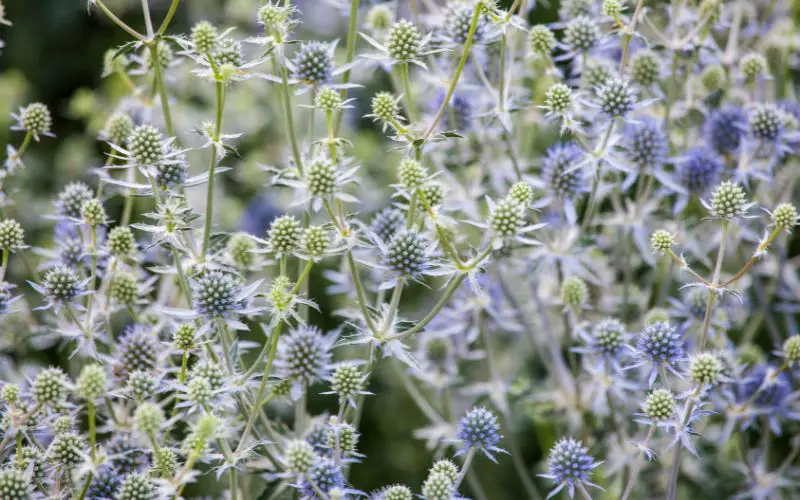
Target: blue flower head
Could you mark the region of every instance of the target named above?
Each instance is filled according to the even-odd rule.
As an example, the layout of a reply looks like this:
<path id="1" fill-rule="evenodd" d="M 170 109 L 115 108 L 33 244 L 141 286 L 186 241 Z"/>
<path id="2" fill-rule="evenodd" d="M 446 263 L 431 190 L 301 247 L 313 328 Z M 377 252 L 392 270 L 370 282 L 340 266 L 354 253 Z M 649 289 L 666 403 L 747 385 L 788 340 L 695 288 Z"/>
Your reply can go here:
<path id="1" fill-rule="evenodd" d="M 596 487 L 590 480 L 593 470 L 603 462 L 595 462 L 594 458 L 589 454 L 589 450 L 579 441 L 570 437 L 559 440 L 552 448 L 548 460 L 549 473 L 541 476 L 550 479 L 557 483 L 557 487 L 551 491 L 547 498 L 551 498 L 567 486 L 570 497 L 574 496 L 575 488 L 583 489 L 587 486 Z"/>
<path id="2" fill-rule="evenodd" d="M 579 168 L 574 168 L 584 155 L 575 143 L 569 142 L 567 143 L 558 143 L 547 149 L 542 165 L 542 178 L 551 192 L 556 195 L 566 198 L 571 198 L 584 191 L 584 179 L 583 170 Z"/>
<path id="3" fill-rule="evenodd" d="M 201 273 L 192 283 L 193 306 L 197 313 L 212 318 L 225 317 L 241 308 L 242 302 L 240 295 L 242 288 L 242 280 L 235 274 L 218 270 L 209 270 Z"/>
<path id="4" fill-rule="evenodd" d="M 652 118 L 647 117 L 631 123 L 626 126 L 624 144 L 628 160 L 640 169 L 651 168 L 657 168 L 663 164 L 669 151 L 669 144 L 668 139 L 659 121 Z"/>
<path id="5" fill-rule="evenodd" d="M 494 461 L 493 452 L 506 452 L 496 446 L 502 437 L 500 434 L 500 425 L 496 416 L 484 407 L 474 407 L 460 420 L 456 436 L 461 441 L 464 443 L 464 448 L 457 453 L 463 453 L 472 448 L 482 452 Z"/>
<path id="6" fill-rule="evenodd" d="M 742 108 L 731 106 L 727 106 L 712 113 L 706 122 L 705 129 L 706 135 L 713 149 L 722 154 L 727 154 L 736 152 L 739 148 L 743 138 L 747 131 L 748 123 L 748 118 L 746 113 Z"/>
<path id="7" fill-rule="evenodd" d="M 661 367 L 666 368 L 677 375 L 674 365 L 685 358 L 685 342 L 680 332 L 668 322 L 656 322 L 646 327 L 639 336 L 634 349 L 638 362 L 633 367 L 651 364 L 653 368 L 648 382 L 652 385 Z"/>
<path id="8" fill-rule="evenodd" d="M 681 184 L 690 194 L 701 195 L 705 193 L 712 187 L 717 184 L 720 176 L 724 168 L 721 158 L 713 151 L 706 147 L 698 147 L 689 150 L 686 155 L 683 161 L 679 163 L 677 171 L 679 180 Z"/>
<path id="9" fill-rule="evenodd" d="M 310 41 L 301 45 L 300 49 L 292 61 L 294 69 L 293 74 L 294 78 L 299 80 L 310 86 L 319 86 L 328 83 L 331 79 L 333 71 L 333 62 L 330 45 L 317 41 Z"/>
<path id="10" fill-rule="evenodd" d="M 328 496 L 320 497 L 319 494 L 323 493 L 326 495 L 335 488 L 343 489 L 345 486 L 345 477 L 340 467 L 331 459 L 324 457 L 318 457 L 311 469 L 299 485 L 302 498 L 307 499 L 322 500 Z"/>

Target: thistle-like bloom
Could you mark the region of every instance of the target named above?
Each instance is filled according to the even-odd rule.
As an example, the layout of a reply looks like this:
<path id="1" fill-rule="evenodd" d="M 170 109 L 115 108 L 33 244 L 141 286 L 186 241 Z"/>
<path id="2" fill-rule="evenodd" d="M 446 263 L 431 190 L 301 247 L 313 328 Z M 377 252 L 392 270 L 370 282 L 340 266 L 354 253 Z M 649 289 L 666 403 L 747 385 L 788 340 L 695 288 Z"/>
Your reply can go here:
<path id="1" fill-rule="evenodd" d="M 549 493 L 547 498 L 553 497 L 567 486 L 570 497 L 574 497 L 575 487 L 583 492 L 585 497 L 589 497 L 585 490 L 586 486 L 601 488 L 590 481 L 593 470 L 603 462 L 596 462 L 589 452 L 588 448 L 578 441 L 570 437 L 559 440 L 552 448 L 548 460 L 548 473 L 540 476 L 553 480 L 558 485 Z"/>
<path id="2" fill-rule="evenodd" d="M 497 416 L 484 407 L 474 407 L 465 414 L 460 421 L 457 430 L 456 437 L 463 443 L 464 447 L 456 453 L 458 455 L 474 449 L 476 451 L 484 454 L 492 460 L 496 462 L 493 454 L 497 452 L 507 453 L 506 451 L 496 446 L 502 438 L 500 434 L 500 425 Z"/>
<path id="3" fill-rule="evenodd" d="M 660 373 L 665 369 L 680 377 L 680 375 L 675 366 L 685 359 L 685 342 L 681 333 L 673 326 L 666 322 L 658 322 L 647 326 L 639 335 L 633 350 L 637 362 L 627 367 L 629 369 L 647 365 L 651 366 L 648 382 L 651 387 Z"/>
<path id="4" fill-rule="evenodd" d="M 328 378 L 332 369 L 332 349 L 338 335 L 334 332 L 325 334 L 317 327 L 301 325 L 279 339 L 277 356 L 275 362 L 280 378 L 291 380 L 291 394 L 294 400 L 299 398 L 308 387 L 313 384 Z"/>
<path id="5" fill-rule="evenodd" d="M 86 294 L 86 285 L 89 279 L 81 280 L 75 271 L 68 267 L 59 265 L 49 270 L 45 275 L 41 284 L 30 283 L 33 288 L 40 293 L 45 296 L 47 303 L 38 309 L 47 309 L 53 307 L 57 312 L 62 305 L 71 305 L 75 303 L 76 299 Z"/>

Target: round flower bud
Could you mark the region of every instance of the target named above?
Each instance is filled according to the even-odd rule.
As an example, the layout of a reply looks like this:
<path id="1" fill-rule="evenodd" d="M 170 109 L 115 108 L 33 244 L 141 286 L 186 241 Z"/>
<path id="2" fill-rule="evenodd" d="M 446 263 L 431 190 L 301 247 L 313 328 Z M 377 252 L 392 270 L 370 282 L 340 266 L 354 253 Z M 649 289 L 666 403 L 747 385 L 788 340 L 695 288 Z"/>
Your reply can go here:
<path id="1" fill-rule="evenodd" d="M 188 166 L 183 155 L 179 155 L 177 161 L 161 162 L 155 165 L 155 183 L 163 190 L 167 190 L 174 187 L 183 185 L 187 180 L 189 175 Z"/>
<path id="2" fill-rule="evenodd" d="M 435 473 L 429 475 L 423 484 L 422 489 L 422 494 L 426 500 L 453 500 L 455 497 L 454 484 L 449 477 L 441 473 Z"/>
<path id="3" fill-rule="evenodd" d="M 227 377 L 221 366 L 219 364 L 211 362 L 205 362 L 196 365 L 192 371 L 192 377 L 201 377 L 206 379 L 209 383 L 212 391 L 219 390 L 224 384 Z"/>
<path id="4" fill-rule="evenodd" d="M 621 15 L 624 6 L 621 2 L 621 0 L 604 0 L 602 7 L 602 11 L 603 15 L 616 19 Z"/>
<path id="5" fill-rule="evenodd" d="M 23 129 L 35 136 L 48 134 L 51 130 L 52 124 L 52 120 L 50 112 L 46 105 L 38 103 L 32 103 L 21 109 L 20 114 L 20 121 Z"/>
<path id="6" fill-rule="evenodd" d="M 524 181 L 520 181 L 511 186 L 508 194 L 508 198 L 513 199 L 523 207 L 527 207 L 530 206 L 534 198 L 534 191 L 531 185 Z"/>
<path id="7" fill-rule="evenodd" d="M 187 394 L 189 399 L 199 405 L 204 405 L 208 403 L 212 397 L 213 393 L 209 381 L 204 377 L 193 377 L 189 382 L 187 388 Z"/>
<path id="8" fill-rule="evenodd" d="M 422 37 L 417 27 L 407 20 L 400 20 L 395 23 L 390 30 L 387 36 L 386 45 L 389 55 L 398 62 L 406 63 L 417 58 L 421 49 Z"/>
<path id="9" fill-rule="evenodd" d="M 274 220 L 268 232 L 268 237 L 274 251 L 284 253 L 290 253 L 296 249 L 302 235 L 302 229 L 298 220 L 291 215 L 285 215 Z"/>
<path id="10" fill-rule="evenodd" d="M 331 389 L 338 395 L 340 399 L 348 399 L 353 397 L 361 391 L 363 386 L 363 377 L 360 369 L 354 365 L 349 363 L 340 365 L 334 371 L 331 381 Z"/>
<path id="11" fill-rule="evenodd" d="M 333 450 L 339 449 L 343 455 L 350 455 L 356 452 L 359 435 L 357 431 L 351 426 L 345 423 L 340 424 L 333 422 L 327 433 L 327 448 Z M 337 417 L 332 417 L 331 420 L 335 421 Z M 337 445 L 338 438 L 338 447 Z"/>
<path id="12" fill-rule="evenodd" d="M 497 416 L 483 407 L 474 407 L 466 413 L 459 423 L 456 435 L 457 439 L 463 441 L 466 447 L 473 447 L 491 450 L 495 449 L 502 436 L 499 434 L 500 430 L 500 426 Z"/>
<path id="13" fill-rule="evenodd" d="M 81 210 L 85 202 L 93 198 L 93 193 L 90 187 L 81 182 L 74 182 L 66 185 L 59 195 L 57 204 L 60 214 L 74 218 L 81 218 Z"/>
<path id="14" fill-rule="evenodd" d="M 597 466 L 587 447 L 583 446 L 582 442 L 576 440 L 571 438 L 563 438 L 556 443 L 551 450 L 548 460 L 548 464 L 549 474 L 554 481 L 559 484 L 566 482 L 572 483 L 588 481 L 591 475 L 591 471 Z"/>
<path id="15" fill-rule="evenodd" d="M 720 377 L 723 367 L 719 359 L 714 355 L 710 353 L 700 353 L 690 361 L 690 372 L 692 380 L 700 384 L 714 384 Z"/>
<path id="16" fill-rule="evenodd" d="M 23 471 L 15 468 L 0 469 L 0 498 L 7 500 L 27 500 L 31 498 L 30 493 L 31 488 L 29 479 L 25 475 Z"/>
<path id="17" fill-rule="evenodd" d="M 444 200 L 445 190 L 444 186 L 440 183 L 435 181 L 431 181 L 424 184 L 420 189 L 425 198 L 425 199 L 429 206 L 434 207 L 442 204 Z"/>
<path id="18" fill-rule="evenodd" d="M 783 355 L 787 364 L 791 366 L 797 364 L 800 360 L 800 335 L 793 335 L 786 339 L 783 345 Z"/>
<path id="19" fill-rule="evenodd" d="M 722 154 L 737 152 L 748 128 L 748 117 L 744 110 L 738 107 L 731 106 L 727 106 L 713 112 L 709 117 L 706 123 L 705 130 L 712 148 Z"/>
<path id="20" fill-rule="evenodd" d="M 329 113 L 341 109 L 343 102 L 339 91 L 332 88 L 327 87 L 320 90 L 317 95 L 315 101 L 315 106 L 321 110 Z"/>
<path id="21" fill-rule="evenodd" d="M 674 236 L 666 230 L 656 230 L 651 236 L 650 242 L 653 252 L 660 254 L 670 250 L 674 244 Z"/>
<path id="22" fill-rule="evenodd" d="M 285 379 L 277 381 L 273 384 L 271 388 L 271 392 L 277 397 L 286 397 L 290 395 L 292 387 L 292 383 L 289 379 Z"/>
<path id="23" fill-rule="evenodd" d="M 242 65 L 243 55 L 241 43 L 231 39 L 224 39 L 219 42 L 219 46 L 214 56 L 214 58 L 218 66 L 222 67 L 237 68 Z M 223 68 L 223 75 L 225 72 Z"/>
<path id="24" fill-rule="evenodd" d="M 56 419 L 53 424 L 53 428 L 54 434 L 58 435 L 68 433 L 74 431 L 74 422 L 72 418 L 68 416 L 63 416 Z"/>
<path id="25" fill-rule="evenodd" d="M 287 10 L 277 5 L 270 2 L 271 3 L 267 3 L 258 10 L 257 15 L 258 22 L 264 25 L 266 31 L 271 31 L 277 28 L 288 20 L 288 14 Z"/>
<path id="26" fill-rule="evenodd" d="M 473 7 L 464 3 L 453 2 L 445 14 L 444 23 L 445 30 L 450 40 L 460 45 L 466 44 L 471 26 L 473 14 Z M 487 18 L 483 15 L 479 15 L 476 30 L 473 35 L 473 43 L 480 43 L 483 39 L 487 23 Z"/>
<path id="27" fill-rule="evenodd" d="M 398 116 L 400 112 L 400 106 L 395 96 L 388 92 L 379 92 L 372 98 L 371 103 L 372 114 L 383 122 L 390 122 Z"/>
<path id="28" fill-rule="evenodd" d="M 128 378 L 127 387 L 134 399 L 141 401 L 148 399 L 155 394 L 157 387 L 157 380 L 152 374 L 146 371 L 138 370 L 132 372 Z"/>
<path id="29" fill-rule="evenodd" d="M 145 328 L 139 326 L 135 326 L 128 329 L 118 341 L 118 349 L 114 371 L 121 379 L 126 380 L 130 374 L 138 370 L 151 372 L 154 369 L 158 358 L 158 354 L 159 346 L 157 340 L 153 334 Z"/>
<path id="30" fill-rule="evenodd" d="M 636 102 L 636 93 L 630 84 L 625 80 L 618 78 L 613 78 L 598 89 L 598 97 L 600 106 L 603 112 L 612 118 L 623 117 L 629 113 L 634 109 Z"/>
<path id="31" fill-rule="evenodd" d="M 739 62 L 739 70 L 748 83 L 755 82 L 758 77 L 766 76 L 768 67 L 766 59 L 761 54 L 755 53 L 749 53 L 742 57 Z"/>
<path id="32" fill-rule="evenodd" d="M 330 496 L 332 490 L 339 488 L 343 488 L 345 484 L 345 479 L 341 469 L 333 460 L 325 457 L 320 457 L 315 462 L 310 470 L 307 474 L 307 478 L 301 484 L 301 498 L 313 498 L 317 497 L 315 491 L 319 490 Z"/>
<path id="33" fill-rule="evenodd" d="M 39 448 L 35 446 L 23 446 L 22 451 L 21 458 L 16 455 L 16 453 L 10 457 L 9 462 L 16 464 L 17 469 L 24 472 L 30 469 L 33 473 L 33 478 L 40 481 L 46 477 L 47 471 L 45 470 L 44 463 L 46 459 L 44 452 Z"/>
<path id="34" fill-rule="evenodd" d="M 83 368 L 77 380 L 77 384 L 76 391 L 78 396 L 89 401 L 93 401 L 107 391 L 107 378 L 106 373 L 102 366 L 97 364 L 89 364 Z"/>
<path id="35" fill-rule="evenodd" d="M 645 315 L 643 321 L 644 325 L 647 326 L 660 322 L 668 322 L 670 318 L 669 313 L 666 309 L 656 307 L 649 310 Z"/>
<path id="36" fill-rule="evenodd" d="M 199 439 L 207 440 L 215 436 L 221 423 L 217 417 L 209 414 L 205 414 L 198 420 L 193 431 Z"/>
<path id="37" fill-rule="evenodd" d="M 382 33 L 387 31 L 394 23 L 395 18 L 393 9 L 387 5 L 383 4 L 378 4 L 371 7 L 367 13 L 365 25 L 372 33 Z"/>
<path id="38" fill-rule="evenodd" d="M 3 386 L 1 396 L 3 401 L 10 405 L 16 405 L 19 401 L 21 391 L 19 385 L 12 383 L 7 383 Z"/>
<path id="39" fill-rule="evenodd" d="M 678 164 L 677 173 L 681 183 L 691 194 L 701 195 L 709 190 L 717 181 L 724 169 L 724 165 L 721 159 L 715 152 L 708 148 L 703 146 L 688 150 L 683 160 Z"/>
<path id="40" fill-rule="evenodd" d="M 564 41 L 571 50 L 577 52 L 586 52 L 596 45 L 600 37 L 600 32 L 596 21 L 586 16 L 580 16 L 569 22 L 566 27 L 564 34 Z"/>
<path id="41" fill-rule="evenodd" d="M 661 421 L 670 419 L 673 415 L 675 402 L 672 392 L 664 388 L 660 388 L 651 392 L 647 397 L 643 406 L 643 411 L 647 418 L 654 421 Z"/>
<path id="42" fill-rule="evenodd" d="M 232 262 L 240 269 L 246 269 L 251 267 L 255 261 L 255 254 L 256 246 L 252 238 L 247 233 L 241 232 L 232 235 L 229 239 L 226 246 L 227 252 L 230 256 Z"/>
<path id="43" fill-rule="evenodd" d="M 582 188 L 583 180 L 580 169 L 574 168 L 582 156 L 580 148 L 573 143 L 558 143 L 547 149 L 542 166 L 542 176 L 550 191 L 555 195 L 570 198 L 578 194 Z"/>
<path id="44" fill-rule="evenodd" d="M 154 127 L 148 124 L 144 124 L 136 127 L 131 133 L 128 139 L 127 146 L 133 160 L 140 165 L 152 165 L 158 163 L 164 154 L 163 135 Z"/>
<path id="45" fill-rule="evenodd" d="M 55 465 L 67 468 L 71 468 L 81 464 L 84 460 L 84 451 L 85 445 L 83 438 L 73 432 L 57 434 L 48 448 L 47 452 L 48 460 Z"/>
<path id="46" fill-rule="evenodd" d="M 750 114 L 750 132 L 758 139 L 768 141 L 774 141 L 778 139 L 783 131 L 783 122 L 781 113 L 776 107 L 770 104 L 762 104 L 753 108 Z"/>
<path id="47" fill-rule="evenodd" d="M 309 191 L 312 196 L 324 197 L 333 193 L 336 186 L 336 167 L 332 163 L 324 161 L 317 161 L 308 169 L 307 178 Z"/>
<path id="48" fill-rule="evenodd" d="M 136 242 L 132 232 L 128 226 L 116 226 L 108 234 L 107 244 L 109 249 L 112 254 L 118 257 L 126 256 L 132 253 L 136 246 Z"/>
<path id="49" fill-rule="evenodd" d="M 120 304 L 128 306 L 133 305 L 136 301 L 138 297 L 138 282 L 136 277 L 132 274 L 126 271 L 118 271 L 112 279 L 109 291 L 111 298 Z"/>
<path id="50" fill-rule="evenodd" d="M 33 393 L 36 403 L 40 405 L 50 405 L 62 402 L 67 397 L 68 385 L 68 378 L 60 368 L 50 367 L 39 373 L 34 380 L 33 385 Z"/>
<path id="51" fill-rule="evenodd" d="M 393 485 L 386 488 L 380 492 L 376 500 L 413 500 L 414 496 L 411 490 L 407 486 L 401 485 Z"/>
<path id="52" fill-rule="evenodd" d="M 667 322 L 657 322 L 647 326 L 639 336 L 637 340 L 636 349 L 642 356 L 654 362 L 660 363 L 665 362 L 670 363 L 683 357 L 685 352 L 684 343 L 679 332 Z"/>
<path id="53" fill-rule="evenodd" d="M 626 127 L 623 141 L 627 157 L 631 163 L 641 169 L 657 167 L 662 165 L 665 161 L 669 151 L 669 141 L 659 121 L 645 118 L 640 120 L 636 123 L 630 124 Z"/>
<path id="54" fill-rule="evenodd" d="M 134 127 L 134 123 L 130 116 L 124 113 L 116 112 L 110 116 L 106 122 L 103 133 L 106 138 L 110 143 L 118 145 L 126 144 L 128 139 L 132 132 Z"/>
<path id="55" fill-rule="evenodd" d="M 720 90 L 725 86 L 727 79 L 726 71 L 721 65 L 715 64 L 713 65 L 705 66 L 700 76 L 700 81 L 704 89 L 708 92 L 714 92 Z"/>
<path id="56" fill-rule="evenodd" d="M 532 27 L 529 34 L 528 41 L 531 51 L 537 54 L 548 55 L 555 49 L 557 42 L 555 35 L 553 33 L 546 25 L 540 24 Z"/>
<path id="57" fill-rule="evenodd" d="M 725 220 L 730 220 L 734 218 L 745 214 L 749 206 L 745 192 L 741 186 L 730 181 L 724 181 L 716 187 L 712 193 L 711 202 L 711 212 L 716 217 Z"/>
<path id="58" fill-rule="evenodd" d="M 600 322 L 594 327 L 592 337 L 592 344 L 602 352 L 611 355 L 617 353 L 623 344 L 626 333 L 625 326 L 618 320 L 614 318 L 606 318 Z"/>
<path id="59" fill-rule="evenodd" d="M 9 249 L 15 249 L 23 245 L 24 241 L 24 231 L 20 223 L 12 219 L 6 219 L 0 222 L 0 249 L 8 250 Z"/>
<path id="60" fill-rule="evenodd" d="M 150 500 L 157 497 L 157 486 L 147 475 L 138 472 L 127 475 L 120 486 L 116 499 L 119 500 Z"/>
<path id="61" fill-rule="evenodd" d="M 774 209 L 772 216 L 772 223 L 777 229 L 790 231 L 794 226 L 798 224 L 798 212 L 795 206 L 790 203 L 782 203 Z"/>
<path id="62" fill-rule="evenodd" d="M 317 457 L 315 452 L 313 446 L 304 440 L 296 439 L 291 441 L 286 445 L 285 452 L 285 459 L 288 472 L 295 474 L 305 474 L 310 470 L 314 462 Z"/>
<path id="63" fill-rule="evenodd" d="M 454 483 L 458 477 L 459 473 L 459 467 L 454 463 L 450 460 L 446 459 L 441 459 L 434 463 L 429 472 L 429 475 L 436 474 L 443 474 L 447 477 Z"/>
<path id="64" fill-rule="evenodd" d="M 490 211 L 488 219 L 488 224 L 492 231 L 500 236 L 509 238 L 517 235 L 520 229 L 524 227 L 525 223 L 524 215 L 525 211 L 524 206 L 519 203 L 513 198 L 505 198 L 497 203 Z"/>
<path id="65" fill-rule="evenodd" d="M 169 447 L 160 447 L 155 455 L 154 465 L 156 470 L 161 473 L 162 476 L 172 477 L 177 469 L 178 462 L 176 454 Z"/>
<path id="66" fill-rule="evenodd" d="M 546 93 L 544 98 L 545 106 L 550 110 L 557 113 L 562 113 L 568 110 L 572 102 L 572 90 L 566 85 L 562 83 L 556 83 L 549 88 Z"/>
<path id="67" fill-rule="evenodd" d="M 103 224 L 106 220 L 106 213 L 102 203 L 99 199 L 94 198 L 86 201 L 82 206 L 81 211 L 82 218 L 85 223 L 90 226 L 95 226 Z"/>
<path id="68" fill-rule="evenodd" d="M 701 19 L 708 18 L 708 26 L 713 26 L 719 19 L 722 12 L 723 0 L 702 0 L 700 3 L 699 9 L 697 14 Z"/>
<path id="69" fill-rule="evenodd" d="M 202 272 L 192 283 L 194 309 L 201 314 L 214 318 L 223 317 L 235 310 L 238 304 L 242 283 L 239 277 L 231 273 L 220 270 L 213 269 Z"/>
<path id="70" fill-rule="evenodd" d="M 332 76 L 333 66 L 333 62 L 328 44 L 317 41 L 312 41 L 302 44 L 299 50 L 293 59 L 294 73 L 294 77 L 299 80 L 310 86 L 320 86 L 328 83 Z"/>
<path id="71" fill-rule="evenodd" d="M 413 276 L 418 274 L 424 270 L 428 262 L 429 258 L 426 249 L 429 244 L 428 240 L 423 236 L 415 232 L 404 230 L 394 236 L 389 243 L 384 256 L 385 265 L 392 271 L 403 276 Z"/>
<path id="72" fill-rule="evenodd" d="M 186 351 L 193 349 L 195 346 L 195 341 L 196 329 L 194 325 L 190 323 L 180 324 L 173 334 L 173 341 L 176 349 Z"/>
<path id="73" fill-rule="evenodd" d="M 596 2 L 593 0 L 563 0 L 560 2 L 559 15 L 560 19 L 571 19 L 576 17 L 589 15 L 593 13 Z"/>
<path id="74" fill-rule="evenodd" d="M 658 56 L 652 50 L 644 50 L 636 54 L 631 60 L 631 74 L 633 81 L 643 87 L 649 87 L 657 81 L 660 75 L 660 64 Z"/>
<path id="75" fill-rule="evenodd" d="M 585 69 L 581 76 L 581 81 L 582 85 L 596 95 L 600 88 L 613 78 L 613 70 L 606 64 L 594 64 Z"/>
<path id="76" fill-rule="evenodd" d="M 332 346 L 320 329 L 309 326 L 300 326 L 291 330 L 289 335 L 283 335 L 279 342 L 276 363 L 285 378 L 303 382 L 309 385 L 327 375 L 332 356 Z"/>
<path id="77" fill-rule="evenodd" d="M 305 229 L 303 239 L 305 252 L 312 257 L 318 258 L 323 256 L 327 250 L 329 245 L 329 238 L 327 232 L 323 227 L 317 226 L 312 226 Z"/>
<path id="78" fill-rule="evenodd" d="M 168 68 L 174 57 L 173 51 L 170 45 L 162 40 L 157 43 L 157 58 L 159 66 L 162 70 Z M 155 67 L 153 56 L 152 49 L 148 49 L 144 53 L 147 68 L 153 70 Z"/>
<path id="79" fill-rule="evenodd" d="M 163 424 L 165 419 L 163 411 L 160 406 L 149 402 L 144 402 L 139 404 L 134 413 L 133 418 L 135 428 L 141 432 L 148 435 L 157 433 Z"/>
<path id="80" fill-rule="evenodd" d="M 81 283 L 76 273 L 70 268 L 63 266 L 56 266 L 48 271 L 45 275 L 43 282 L 43 286 L 46 291 L 47 296 L 54 301 L 67 302 L 73 300 L 82 290 Z"/>
<path id="81" fill-rule="evenodd" d="M 410 158 L 406 158 L 398 165 L 398 178 L 402 186 L 407 189 L 412 190 L 422 186 L 428 174 L 427 169 L 417 161 Z"/>
<path id="82" fill-rule="evenodd" d="M 192 42 L 197 52 L 203 54 L 210 53 L 214 51 L 217 45 L 218 32 L 216 27 L 207 21 L 202 21 L 195 24 L 191 32 Z"/>
<path id="83" fill-rule="evenodd" d="M 405 227 L 405 219 L 403 213 L 398 209 L 391 207 L 387 207 L 376 214 L 371 224 L 371 230 L 382 242 L 389 242 L 399 232 Z"/>
<path id="84" fill-rule="evenodd" d="M 570 276 L 563 281 L 560 292 L 562 303 L 567 307 L 573 309 L 580 309 L 587 303 L 589 296 L 589 292 L 588 287 L 582 279 L 576 276 Z"/>

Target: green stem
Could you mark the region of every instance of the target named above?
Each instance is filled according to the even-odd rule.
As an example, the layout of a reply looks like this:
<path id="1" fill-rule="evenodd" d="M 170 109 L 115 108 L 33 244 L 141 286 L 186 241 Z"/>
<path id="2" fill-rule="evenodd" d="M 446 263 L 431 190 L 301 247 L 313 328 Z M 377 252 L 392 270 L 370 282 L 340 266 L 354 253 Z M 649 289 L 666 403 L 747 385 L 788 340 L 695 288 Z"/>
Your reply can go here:
<path id="1" fill-rule="evenodd" d="M 111 11 L 103 4 L 102 0 L 94 0 L 95 3 L 106 16 L 121 28 L 135 38 L 140 41 L 145 42 L 146 38 L 135 30 L 129 26 L 120 19 Z"/>
<path id="2" fill-rule="evenodd" d="M 96 459 L 96 411 L 94 403 L 90 400 L 87 404 L 88 416 L 88 420 L 90 440 L 90 450 L 91 456 L 93 463 Z"/>
<path id="3" fill-rule="evenodd" d="M 286 130 L 290 143 L 294 161 L 301 175 L 304 171 L 302 158 L 296 137 L 294 127 L 294 122 L 291 101 L 291 96 L 289 92 L 288 73 L 285 65 L 278 63 L 277 58 L 273 58 L 273 66 L 280 66 L 281 84 L 281 90 L 282 100 L 286 122 Z"/>
<path id="4" fill-rule="evenodd" d="M 354 60 L 357 41 L 358 15 L 360 0 L 351 0 L 350 5 L 347 34 L 346 53 L 345 65 L 350 64 Z M 337 135 L 341 125 L 343 114 L 343 110 L 339 110 L 337 114 L 335 131 Z M 342 76 L 342 83 L 346 85 L 350 82 L 351 74 L 351 70 L 347 69 Z M 347 90 L 341 90 L 341 96 L 343 100 L 346 98 Z"/>
<path id="5" fill-rule="evenodd" d="M 76 500 L 83 500 L 86 496 L 93 477 L 93 472 L 89 471 L 87 475 L 86 479 L 79 495 Z M 69 474 L 69 471 L 67 471 L 67 474 Z"/>
<path id="6" fill-rule="evenodd" d="M 212 153 L 210 162 L 206 206 L 206 212 L 202 248 L 202 258 L 205 259 L 208 253 L 213 215 L 214 192 L 215 180 L 215 173 L 217 165 L 218 149 L 217 143 L 219 142 L 220 138 L 222 123 L 222 118 L 224 103 L 224 89 L 223 82 L 217 79 L 216 84 L 216 116 L 213 140 Z M 213 59 L 208 55 L 209 61 Z"/>
<path id="7" fill-rule="evenodd" d="M 164 34 L 174 16 L 178 6 L 181 0 L 172 0 L 169 10 L 165 18 L 159 28 L 157 32 L 159 36 Z"/>
<path id="8" fill-rule="evenodd" d="M 469 54 L 478 25 L 482 7 L 480 2 L 474 8 L 468 35 L 463 47 L 461 58 L 453 76 L 446 95 L 433 121 L 422 138 L 427 139 L 434 131 L 440 122 L 449 104 L 462 73 Z"/>
<path id="9" fill-rule="evenodd" d="M 407 108 L 409 118 L 412 123 L 416 121 L 416 108 L 413 96 L 410 82 L 409 67 L 408 63 L 400 63 L 399 68 L 400 76 Z"/>
<path id="10" fill-rule="evenodd" d="M 171 137 L 175 136 L 173 127 L 171 114 L 169 106 L 168 95 L 166 91 L 161 65 L 159 62 L 158 49 L 158 42 L 153 42 L 149 44 L 149 48 L 153 62 L 154 74 L 154 83 L 158 92 L 161 103 L 162 112 L 167 133 Z"/>
<path id="11" fill-rule="evenodd" d="M 242 448 L 248 435 L 250 434 L 254 424 L 256 416 L 260 414 L 262 402 L 266 391 L 267 385 L 277 348 L 279 338 L 281 334 L 284 322 L 280 322 L 275 327 L 272 333 L 272 337 L 270 340 L 270 348 L 267 360 L 257 394 L 255 401 L 244 429 L 241 435 L 242 437 L 237 448 L 237 455 Z"/>

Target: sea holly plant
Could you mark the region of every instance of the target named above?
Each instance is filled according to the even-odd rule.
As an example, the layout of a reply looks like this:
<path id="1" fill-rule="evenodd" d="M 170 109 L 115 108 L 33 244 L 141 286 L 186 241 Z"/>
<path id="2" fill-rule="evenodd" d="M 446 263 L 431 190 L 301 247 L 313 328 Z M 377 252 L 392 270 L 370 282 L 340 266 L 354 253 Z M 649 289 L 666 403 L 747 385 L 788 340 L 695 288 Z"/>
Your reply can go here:
<path id="1" fill-rule="evenodd" d="M 0 497 L 99 499 L 260 498 L 426 500 L 541 498 L 788 498 L 798 489 L 800 441 L 800 264 L 796 239 L 800 105 L 797 101 L 796 8 L 791 2 L 599 0 L 297 1 L 183 2 L 89 2 L 87 14 L 117 30 L 122 45 L 108 48 L 96 67 L 105 84 L 77 92 L 71 104 L 11 97 L 0 193 Z M 0 6 L 0 59 L 24 38 L 6 36 L 17 12 Z M 62 152 L 80 149 L 83 168 Z M 54 174 L 46 183 L 30 182 L 45 170 Z"/>

